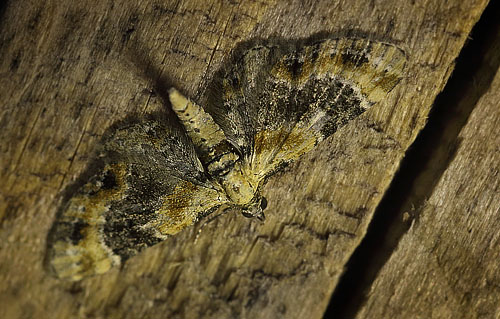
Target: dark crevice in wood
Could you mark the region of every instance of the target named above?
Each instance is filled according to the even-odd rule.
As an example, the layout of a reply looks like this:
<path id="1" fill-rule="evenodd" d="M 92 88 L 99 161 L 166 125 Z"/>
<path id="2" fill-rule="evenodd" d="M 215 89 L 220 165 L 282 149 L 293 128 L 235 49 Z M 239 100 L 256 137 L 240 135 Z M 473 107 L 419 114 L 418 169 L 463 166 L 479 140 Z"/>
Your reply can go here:
<path id="1" fill-rule="evenodd" d="M 402 162 L 400 168 L 375 213 L 366 235 L 347 263 L 345 272 L 342 276 L 331 298 L 324 318 L 354 318 L 365 302 L 368 292 L 378 273 L 394 251 L 399 241 L 409 228 L 413 220 L 418 223 L 418 216 L 412 216 L 409 222 L 403 222 L 403 213 L 412 211 L 412 206 L 417 210 L 423 206 L 452 159 L 460 143 L 459 134 L 479 99 L 488 89 L 500 65 L 500 21 L 498 17 L 500 10 L 500 1 L 491 1 L 483 13 L 480 19 L 471 32 L 472 38 L 465 46 L 457 60 L 456 67 L 442 93 L 437 96 L 427 124 L 419 135 Z"/>
<path id="2" fill-rule="evenodd" d="M 8 0 L 4 1 L 2 2 L 4 3 L 0 3 L 0 30 L 3 29 L 3 22 L 5 18 L 4 16 L 7 8 L 10 3 L 10 1 L 6 1 Z"/>

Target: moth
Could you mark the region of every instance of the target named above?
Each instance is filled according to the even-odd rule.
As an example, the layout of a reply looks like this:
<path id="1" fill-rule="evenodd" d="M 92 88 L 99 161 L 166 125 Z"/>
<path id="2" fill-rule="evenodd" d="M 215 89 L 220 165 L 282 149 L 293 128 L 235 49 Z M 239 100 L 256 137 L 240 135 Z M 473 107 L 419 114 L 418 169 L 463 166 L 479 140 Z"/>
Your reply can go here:
<path id="1" fill-rule="evenodd" d="M 244 216 L 263 220 L 266 201 L 261 194 L 261 189 L 269 177 L 310 150 L 341 127 L 383 99 L 401 80 L 406 61 L 405 53 L 394 45 L 363 39 L 340 38 L 320 40 L 307 45 L 262 45 L 251 48 L 223 70 L 203 108 L 184 96 L 174 87 L 168 93 L 172 108 L 177 117 L 175 124 L 153 119 L 143 120 L 117 129 L 103 141 L 101 156 L 103 163 L 102 169 L 85 184 L 63 205 L 50 233 L 47 258 L 50 271 L 60 278 L 78 280 L 90 275 L 101 274 L 120 264 L 143 249 L 162 241 L 222 207 L 238 208 Z"/>

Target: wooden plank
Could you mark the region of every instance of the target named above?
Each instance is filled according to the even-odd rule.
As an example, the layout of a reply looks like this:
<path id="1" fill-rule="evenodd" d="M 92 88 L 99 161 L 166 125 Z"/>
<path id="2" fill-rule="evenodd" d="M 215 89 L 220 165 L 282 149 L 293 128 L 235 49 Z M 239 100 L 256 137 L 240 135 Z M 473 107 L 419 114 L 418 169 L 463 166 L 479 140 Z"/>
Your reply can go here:
<path id="1" fill-rule="evenodd" d="M 100 3 L 85 1 L 70 3 L 55 0 L 47 3 L 26 0 L 8 4 L 4 11 L 0 36 L 0 106 L 1 201 L 0 258 L 0 310 L 3 318 L 42 317 L 58 318 L 79 317 L 143 318 L 172 317 L 261 317 L 321 317 L 346 262 L 362 238 L 373 213 L 407 149 L 424 124 L 434 97 L 443 87 L 453 67 L 453 62 L 487 1 L 425 1 L 412 4 L 391 0 L 373 2 L 357 1 L 280 2 L 276 1 L 173 1 L 160 4 L 152 1 Z M 162 111 L 165 107 L 160 94 L 151 94 L 153 84 L 161 89 L 173 84 L 191 97 L 202 100 L 206 84 L 239 43 L 256 38 L 286 40 L 308 37 L 318 33 L 339 36 L 348 34 L 391 42 L 401 46 L 409 55 L 408 76 L 388 99 L 351 124 L 268 183 L 263 194 L 270 200 L 265 224 L 232 215 L 224 215 L 206 226 L 196 242 L 197 228 L 191 228 L 131 259 L 123 268 L 76 283 L 63 282 L 48 276 L 42 266 L 46 237 L 64 192 L 84 170 L 103 132 L 114 123 L 127 117 Z"/>
<path id="2" fill-rule="evenodd" d="M 374 281 L 364 305 L 356 318 L 500 318 L 500 151 L 500 44 L 500 29 L 497 25 L 496 30 L 484 30 L 492 34 L 481 41 L 488 41 L 489 50 L 481 58 L 473 86 L 469 79 L 462 79 L 470 86 L 465 91 L 452 93 L 461 97 L 459 102 L 449 106 L 448 122 L 439 140 L 439 148 L 433 151 L 433 156 L 416 180 L 403 207 L 415 218 L 409 230 L 401 239 L 397 247 Z M 424 186 L 432 184 L 435 177 L 439 177 L 427 198 L 422 198 Z M 450 158 L 443 173 L 438 170 L 445 158 Z M 453 136 L 462 119 L 468 117 L 466 124 Z M 469 116 L 468 108 L 473 108 Z M 495 20 L 495 14 L 489 16 Z"/>

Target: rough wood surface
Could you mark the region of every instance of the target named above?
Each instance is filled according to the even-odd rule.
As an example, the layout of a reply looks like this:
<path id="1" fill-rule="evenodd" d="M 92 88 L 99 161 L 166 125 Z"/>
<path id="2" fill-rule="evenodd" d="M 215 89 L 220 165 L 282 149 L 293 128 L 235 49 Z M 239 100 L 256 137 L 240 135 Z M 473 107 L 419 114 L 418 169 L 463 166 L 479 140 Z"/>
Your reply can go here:
<path id="1" fill-rule="evenodd" d="M 391 0 L 373 2 L 359 1 L 206 1 L 76 2 L 23 0 L 8 4 L 2 12 L 0 39 L 0 128 L 1 183 L 0 190 L 0 317 L 5 318 L 226 318 L 239 317 L 280 318 L 320 318 L 347 260 L 362 238 L 372 215 L 407 149 L 423 126 L 435 96 L 443 87 L 453 68 L 453 62 L 486 4 L 486 0 L 444 2 L 435 0 L 411 2 Z M 263 194 L 270 200 L 265 224 L 226 214 L 207 225 L 195 243 L 196 228 L 189 229 L 129 260 L 123 268 L 76 283 L 63 282 L 48 276 L 42 266 L 47 234 L 64 191 L 85 168 L 100 137 L 110 125 L 126 117 L 162 110 L 165 106 L 160 95 L 150 91 L 173 84 L 195 99 L 202 98 L 205 85 L 239 42 L 259 38 L 293 39 L 307 37 L 318 33 L 336 35 L 352 34 L 399 44 L 409 55 L 408 76 L 385 102 L 374 108 L 269 182 Z"/>
<path id="2" fill-rule="evenodd" d="M 483 66 L 479 69 L 475 85 L 468 87 L 459 103 L 451 108 L 453 112 L 448 116 L 458 120 L 472 103 L 473 109 L 466 124 L 455 137 L 451 136 L 455 128 L 449 127 L 441 139 L 440 151 L 445 153 L 436 155 L 421 173 L 412 189 L 413 196 L 407 199 L 406 205 L 409 212 L 416 217 L 409 231 L 402 237 L 397 248 L 380 272 L 372 286 L 365 304 L 359 312 L 356 318 L 500 318 L 500 68 L 500 27 L 493 37 L 490 52 L 483 57 Z M 441 177 L 421 208 L 418 201 L 419 193 L 428 192 L 421 186 L 434 176 Z M 439 174 L 436 168 L 441 166 L 439 161 L 449 156 L 453 154 L 443 173 Z M 474 96 L 487 85 L 491 85 L 476 104 Z M 488 73 L 497 73 L 490 84 Z"/>

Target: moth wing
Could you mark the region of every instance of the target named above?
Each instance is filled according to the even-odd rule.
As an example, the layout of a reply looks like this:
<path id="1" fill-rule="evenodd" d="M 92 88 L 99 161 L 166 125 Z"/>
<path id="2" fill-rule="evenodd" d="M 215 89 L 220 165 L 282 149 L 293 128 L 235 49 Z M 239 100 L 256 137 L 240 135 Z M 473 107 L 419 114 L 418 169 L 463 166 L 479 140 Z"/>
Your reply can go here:
<path id="1" fill-rule="evenodd" d="M 181 131 L 155 121 L 145 121 L 116 130 L 103 144 L 105 161 L 102 170 L 91 178 L 62 208 L 49 237 L 49 249 L 47 255 L 48 266 L 57 277 L 75 280 L 91 275 L 103 273 L 127 259 L 146 247 L 151 246 L 163 240 L 169 235 L 174 234 L 191 224 L 199 218 L 215 209 L 225 201 L 219 189 L 204 177 L 202 169 L 191 145 Z"/>
<path id="2" fill-rule="evenodd" d="M 312 148 L 319 142 L 384 98 L 402 78 L 406 60 L 404 52 L 393 45 L 361 39 L 327 39 L 307 46 L 297 47 L 259 46 L 250 50 L 230 69 L 224 72 L 220 85 L 223 94 L 219 102 L 222 107 L 213 110 L 214 117 L 228 138 L 240 151 L 254 172 L 264 177 L 268 176 L 285 163 L 293 161 Z"/>

